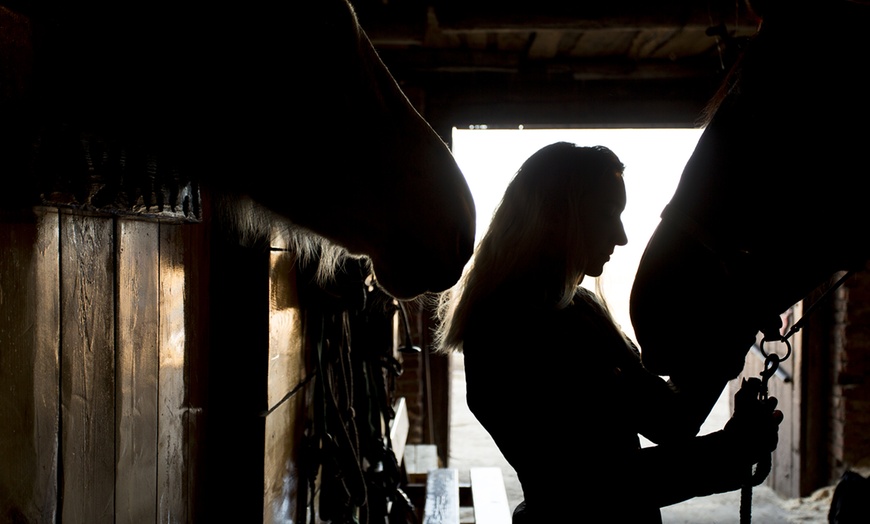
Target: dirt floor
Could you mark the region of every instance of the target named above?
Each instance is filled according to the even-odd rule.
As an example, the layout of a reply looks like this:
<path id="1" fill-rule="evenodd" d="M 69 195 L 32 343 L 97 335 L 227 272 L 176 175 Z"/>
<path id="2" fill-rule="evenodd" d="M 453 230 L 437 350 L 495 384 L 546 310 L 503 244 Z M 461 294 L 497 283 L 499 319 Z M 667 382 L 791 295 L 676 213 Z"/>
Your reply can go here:
<path id="1" fill-rule="evenodd" d="M 502 468 L 511 510 L 522 501 L 522 492 L 514 471 L 501 454 L 489 436 L 469 411 L 465 402 L 465 378 L 462 356 L 454 354 L 451 415 L 451 447 L 448 466 L 459 469 L 461 481 L 468 481 L 468 469 L 473 466 L 498 466 Z M 770 489 L 763 485 L 753 488 L 751 522 L 765 524 L 815 523 L 828 523 L 827 515 L 834 486 L 821 489 L 809 497 L 798 499 L 783 499 Z M 661 509 L 664 524 L 736 524 L 740 522 L 740 492 L 727 493 L 695 499 Z M 724 396 L 702 429 L 702 433 L 722 428 L 729 417 L 728 399 Z M 463 513 L 463 522 L 473 523 L 473 514 Z"/>

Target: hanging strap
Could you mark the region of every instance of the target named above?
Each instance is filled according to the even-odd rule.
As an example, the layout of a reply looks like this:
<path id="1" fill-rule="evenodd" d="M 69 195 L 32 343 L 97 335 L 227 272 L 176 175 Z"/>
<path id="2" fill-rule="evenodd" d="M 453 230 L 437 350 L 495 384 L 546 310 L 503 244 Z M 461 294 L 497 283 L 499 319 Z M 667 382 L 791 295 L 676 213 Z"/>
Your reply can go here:
<path id="1" fill-rule="evenodd" d="M 353 414 L 353 383 L 352 370 L 349 360 L 349 352 L 347 314 L 343 311 L 339 316 L 339 333 L 325 340 L 323 346 L 324 351 L 321 357 L 325 356 L 330 371 L 324 385 L 327 389 L 324 393 L 327 431 L 324 435 L 323 473 L 320 502 L 321 508 L 321 516 L 326 519 L 330 513 L 335 518 L 347 518 L 348 513 L 356 513 L 356 508 L 365 506 L 367 497 L 366 490 L 359 453 L 358 433 Z"/>

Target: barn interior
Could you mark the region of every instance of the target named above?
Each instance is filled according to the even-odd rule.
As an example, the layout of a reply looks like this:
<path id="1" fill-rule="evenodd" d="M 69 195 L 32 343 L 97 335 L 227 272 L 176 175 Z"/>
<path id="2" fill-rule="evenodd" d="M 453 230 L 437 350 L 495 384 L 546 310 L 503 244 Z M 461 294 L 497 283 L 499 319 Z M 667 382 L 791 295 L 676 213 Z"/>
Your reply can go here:
<path id="1" fill-rule="evenodd" d="M 61 328 L 39 328 L 35 339 L 19 344 L 19 335 L 61 313 L 51 308 L 0 320 L 0 353 L 0 383 L 13 384 L 0 395 L 0 427 L 0 499 L 0 520 L 12 522 L 95 522 L 99 521 L 202 522 L 229 510 L 214 501 L 229 500 L 246 522 L 308 521 L 324 474 L 316 462 L 324 458 L 310 447 L 319 389 L 312 349 L 297 332 L 312 295 L 298 281 L 302 271 L 280 241 L 267 252 L 226 239 L 212 228 L 207 201 L 201 202 L 189 183 L 174 190 L 205 207 L 125 222 L 116 208 L 78 210 L 59 200 L 47 202 L 88 223 L 82 236 L 47 235 L 58 228 L 57 214 L 37 220 L 23 219 L 18 210 L 0 215 L 0 287 L 8 302 L 31 312 L 33 298 L 81 302 L 104 330 L 97 334 L 109 350 L 95 357 L 90 345 L 75 355 L 62 353 L 76 335 L 93 342 L 93 333 L 65 334 Z M 351 0 L 361 26 L 407 97 L 449 146 L 452 128 L 665 128 L 698 126 L 704 109 L 760 22 L 743 0 L 617 0 L 596 3 L 543 0 L 522 3 L 487 0 Z M 870 298 L 870 279 L 858 274 L 848 285 L 849 293 L 821 306 L 794 347 L 798 357 L 783 366 L 783 377 L 773 388 L 791 423 L 783 434 L 768 485 L 783 498 L 802 497 L 837 480 L 845 470 L 863 464 L 870 451 L 866 402 L 870 398 L 861 369 L 862 333 L 852 334 L 849 344 L 831 334 L 845 309 L 862 310 L 863 297 Z M 414 304 L 406 312 L 395 306 L 373 320 L 368 333 L 378 347 L 388 340 L 401 374 L 387 372 L 388 395 L 407 399 L 410 419 L 409 443 L 435 444 L 442 464 L 450 453 L 451 360 L 431 353 L 432 311 Z M 3 109 L 18 120 L 16 107 L 24 37 L 34 27 L 45 29 L 65 17 L 95 28 L 105 13 L 130 15 L 120 7 L 82 1 L 83 8 L 20 0 L 0 4 L 0 31 L 5 31 L 0 74 Z M 116 233 L 159 243 L 163 259 L 154 261 L 155 283 L 125 285 L 122 276 L 99 281 L 93 296 L 79 297 L 72 282 L 58 281 L 40 259 L 89 260 L 107 267 L 129 255 L 139 264 L 158 248 L 138 241 L 122 255 L 119 241 L 93 241 Z M 141 336 L 139 323 L 115 326 L 125 295 L 138 304 L 150 284 L 157 287 L 148 297 L 158 313 L 143 315 L 141 325 L 183 323 L 184 348 L 160 354 L 161 338 L 149 358 L 119 352 L 125 340 Z M 107 111 L 85 115 L 87 122 L 110 126 L 148 111 L 120 99 Z M 333 44 L 306 28 L 306 21 L 288 17 L 288 26 L 302 27 L 299 52 L 314 55 Z M 148 12 L 148 21 L 158 20 L 180 34 L 197 18 L 188 12 L 174 23 L 169 1 Z M 278 325 L 289 326 L 278 373 L 268 365 L 269 340 Z M 121 394 L 129 388 L 148 393 L 129 424 Z M 77 395 L 71 372 L 77 359 L 88 362 L 87 394 Z M 154 364 L 153 376 L 140 383 L 125 372 L 140 363 Z M 57 100 L 58 107 L 105 92 L 83 89 Z M 184 306 L 176 306 L 183 321 L 170 314 L 172 286 L 179 286 Z M 315 312 L 331 319 L 336 313 L 317 301 Z M 798 303 L 783 318 L 798 319 L 805 306 Z M 13 132 L 3 136 L 6 147 L 21 147 Z M 106 49 L 95 36 L 83 50 Z M 54 352 L 45 350 L 46 340 L 63 340 Z M 107 70 L 97 66 L 92 78 L 107 79 Z M 212 282 L 225 283 L 218 294 L 208 294 Z M 268 302 L 277 288 L 289 298 Z M 239 304 L 259 301 L 262 308 L 238 308 Z M 759 363 L 751 361 L 746 372 L 756 376 Z M 256 359 L 239 359 L 239 347 Z M 253 405 L 262 410 L 252 417 L 245 410 Z M 106 53 L 114 60 L 125 60 L 124 53 Z M 137 52 L 148 48 L 148 42 L 137 42 Z M 43 16 L 41 26 L 25 22 Z M 139 441 L 154 450 L 142 454 Z M 72 421 L 86 420 L 84 432 Z M 32 189 L 24 179 L 11 183 Z"/>
<path id="2" fill-rule="evenodd" d="M 622 0 L 599 5 L 548 0 L 531 4 L 507 4 L 480 0 L 466 2 L 436 1 L 354 2 L 360 21 L 389 69 L 412 98 L 417 89 L 425 93 L 425 114 L 437 129 L 444 125 L 535 126 L 564 127 L 586 126 L 659 127 L 696 125 L 700 114 L 739 52 L 741 43 L 754 32 L 759 21 L 743 2 L 699 2 L 675 1 L 651 3 Z"/>

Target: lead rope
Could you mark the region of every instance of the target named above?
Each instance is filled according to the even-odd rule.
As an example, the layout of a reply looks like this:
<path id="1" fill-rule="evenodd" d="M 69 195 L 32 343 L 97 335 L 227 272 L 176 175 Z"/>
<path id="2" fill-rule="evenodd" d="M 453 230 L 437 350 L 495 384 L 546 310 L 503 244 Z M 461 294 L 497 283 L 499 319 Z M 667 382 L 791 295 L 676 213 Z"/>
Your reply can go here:
<path id="1" fill-rule="evenodd" d="M 786 334 L 778 339 L 766 336 L 762 339 L 760 347 L 761 352 L 765 359 L 764 367 L 760 374 L 760 386 L 758 398 L 762 402 L 768 400 L 768 384 L 770 377 L 774 375 L 780 363 L 790 357 L 792 350 L 789 339 L 803 327 L 809 317 L 821 302 L 828 297 L 831 292 L 839 287 L 856 272 L 852 270 L 847 272 L 833 285 L 824 292 L 822 296 L 811 305 L 798 322 L 793 325 Z M 748 479 L 741 487 L 740 512 L 740 524 L 747 524 L 751 523 L 751 511 L 752 487 L 760 485 L 770 472 L 772 464 L 772 453 L 757 464 L 751 472 Z M 767 354 L 764 350 L 765 341 L 778 341 L 786 344 L 787 350 L 785 355 L 781 357 L 775 353 Z"/>
<path id="2" fill-rule="evenodd" d="M 768 454 L 752 469 L 747 481 L 741 486 L 740 513 L 740 520 L 741 524 L 747 524 L 751 522 L 751 511 L 752 489 L 755 486 L 760 485 L 770 472 L 772 463 L 772 454 Z M 788 358 L 791 352 L 791 347 L 787 340 L 783 340 L 788 347 L 788 351 L 784 358 L 780 358 L 778 354 L 773 353 L 765 356 L 765 364 L 761 374 L 758 396 L 759 401 L 765 402 L 768 398 L 768 381 L 778 368 L 780 361 Z"/>

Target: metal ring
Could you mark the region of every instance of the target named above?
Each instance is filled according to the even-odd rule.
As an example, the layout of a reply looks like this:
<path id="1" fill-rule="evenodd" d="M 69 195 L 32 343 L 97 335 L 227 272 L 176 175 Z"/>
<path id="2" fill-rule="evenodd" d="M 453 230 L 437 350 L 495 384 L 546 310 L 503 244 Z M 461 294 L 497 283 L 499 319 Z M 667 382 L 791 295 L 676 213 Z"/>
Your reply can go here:
<path id="1" fill-rule="evenodd" d="M 792 352 L 792 348 L 787 338 L 782 338 L 784 339 L 776 340 L 778 342 L 783 342 L 787 347 L 787 351 L 784 357 L 779 357 L 780 362 L 785 360 L 789 358 Z M 769 355 L 764 351 L 764 344 L 766 341 L 766 339 L 762 339 L 761 343 L 759 348 L 765 360 Z"/>

